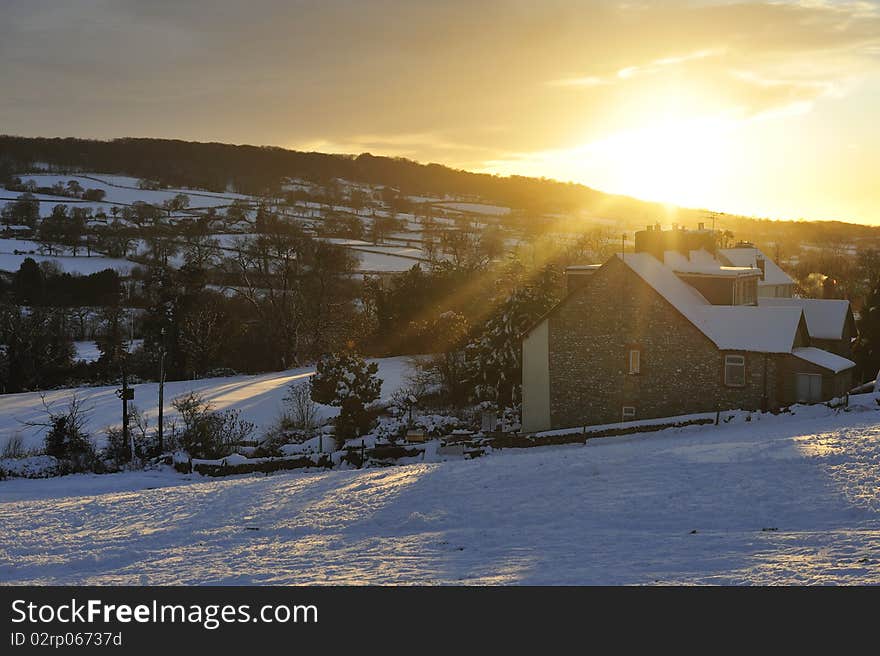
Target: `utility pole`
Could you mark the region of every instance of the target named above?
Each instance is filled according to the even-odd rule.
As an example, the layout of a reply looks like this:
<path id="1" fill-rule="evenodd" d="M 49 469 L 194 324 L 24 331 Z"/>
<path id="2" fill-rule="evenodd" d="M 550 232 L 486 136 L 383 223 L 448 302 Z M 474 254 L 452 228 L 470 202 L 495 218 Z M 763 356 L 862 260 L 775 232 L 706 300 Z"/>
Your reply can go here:
<path id="1" fill-rule="evenodd" d="M 134 462 L 135 456 L 135 449 L 133 441 L 130 434 L 129 425 L 128 401 L 134 399 L 134 389 L 128 386 L 125 359 L 123 359 L 121 367 L 122 379 L 122 387 L 116 390 L 116 394 L 122 401 L 123 407 L 122 411 L 123 437 L 124 442 L 130 445 L 132 462 Z"/>
<path id="2" fill-rule="evenodd" d="M 165 374 L 165 369 L 164 365 L 166 348 L 165 338 L 166 334 L 166 329 L 162 326 L 161 331 L 160 366 L 158 396 L 158 436 L 159 450 L 160 454 L 164 452 L 163 427 L 164 386 Z"/>

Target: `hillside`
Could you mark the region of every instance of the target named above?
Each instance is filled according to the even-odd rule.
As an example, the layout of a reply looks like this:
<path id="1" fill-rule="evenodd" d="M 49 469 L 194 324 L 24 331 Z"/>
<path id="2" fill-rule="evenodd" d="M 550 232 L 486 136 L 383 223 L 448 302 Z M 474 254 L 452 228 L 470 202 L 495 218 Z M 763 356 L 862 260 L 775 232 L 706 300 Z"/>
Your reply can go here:
<path id="1" fill-rule="evenodd" d="M 246 419 L 254 423 L 257 431 L 262 435 L 276 421 L 283 408 L 283 399 L 290 385 L 306 381 L 315 371 L 315 366 L 258 375 L 208 378 L 192 381 L 174 381 L 166 384 L 164 414 L 169 426 L 178 416 L 171 403 L 174 399 L 192 392 L 199 394 L 217 410 L 241 410 Z M 0 395 L 0 445 L 15 434 L 21 435 L 25 449 L 41 449 L 46 431 L 45 427 L 27 425 L 45 420 L 43 401 L 55 410 L 62 410 L 75 393 L 89 411 L 85 427 L 100 447 L 104 444 L 103 431 L 108 427 L 121 425 L 121 404 L 115 393 L 117 386 L 60 389 L 38 392 Z M 401 385 L 409 369 L 407 358 L 386 358 L 379 361 L 379 376 L 383 381 L 381 398 L 387 400 Z M 155 425 L 158 406 L 158 382 L 135 385 L 135 406 L 150 418 L 151 425 Z M 323 420 L 338 414 L 338 408 L 321 406 L 319 418 Z"/>
<path id="2" fill-rule="evenodd" d="M 503 177 L 457 170 L 438 164 L 420 164 L 406 159 L 376 156 L 366 153 L 356 156 L 293 151 L 275 147 L 188 142 L 173 140 L 127 138 L 109 141 L 0 136 L 0 160 L 9 172 L 28 168 L 35 163 L 47 164 L 60 170 L 90 170 L 159 180 L 170 186 L 199 187 L 215 191 L 226 191 L 230 186 L 243 193 L 257 194 L 273 187 L 283 177 L 298 177 L 320 184 L 339 178 L 372 185 L 391 186 L 406 194 L 447 194 L 482 198 L 490 202 L 535 211 L 603 210 L 610 213 L 648 220 L 667 211 L 663 205 L 604 193 L 581 185 L 517 176 Z M 695 217 L 687 210 L 679 218 L 685 220 Z"/>
<path id="3" fill-rule="evenodd" d="M 506 450 L 475 460 L 453 460 L 375 469 L 247 476 L 217 480 L 158 471 L 3 482 L 0 506 L 0 582 L 16 584 L 600 584 L 880 584 L 880 507 L 877 496 L 880 456 L 877 406 L 870 396 L 854 397 L 851 411 L 839 413 L 822 406 L 796 407 L 793 415 L 752 416 L 752 421 L 593 440 L 582 446 Z"/>

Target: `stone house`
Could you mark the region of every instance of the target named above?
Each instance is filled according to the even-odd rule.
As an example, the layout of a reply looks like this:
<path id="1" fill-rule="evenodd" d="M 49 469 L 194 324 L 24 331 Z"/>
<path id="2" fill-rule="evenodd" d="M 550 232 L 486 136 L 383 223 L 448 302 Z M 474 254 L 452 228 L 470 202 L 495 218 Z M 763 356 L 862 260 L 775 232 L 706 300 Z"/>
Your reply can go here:
<path id="1" fill-rule="evenodd" d="M 651 241 L 673 233 L 673 249 L 656 250 L 654 242 L 636 238 L 636 252 L 614 256 L 601 266 L 579 267 L 568 277 L 569 294 L 525 334 L 523 341 L 523 430 L 529 432 L 731 409 L 775 409 L 797 402 L 817 402 L 844 395 L 850 388 L 853 363 L 847 358 L 852 312 L 835 301 L 835 307 L 819 305 L 801 299 L 759 298 L 757 286 L 762 276 L 761 267 L 731 266 L 716 257 L 704 235 L 686 239 L 685 231 L 655 231 Z"/>

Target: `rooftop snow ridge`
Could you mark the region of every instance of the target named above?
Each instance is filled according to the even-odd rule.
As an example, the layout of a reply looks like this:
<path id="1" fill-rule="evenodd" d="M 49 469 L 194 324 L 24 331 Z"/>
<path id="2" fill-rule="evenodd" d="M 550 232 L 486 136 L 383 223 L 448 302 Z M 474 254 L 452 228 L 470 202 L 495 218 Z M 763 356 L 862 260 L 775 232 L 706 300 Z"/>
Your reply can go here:
<path id="1" fill-rule="evenodd" d="M 716 259 L 714 255 L 703 249 L 689 251 L 687 256 L 678 251 L 670 250 L 664 252 L 664 264 L 679 273 L 709 275 L 729 277 L 749 276 L 760 275 L 760 269 L 749 266 L 729 266 Z"/>
<path id="2" fill-rule="evenodd" d="M 648 253 L 628 253 L 617 257 L 669 302 L 686 318 L 706 335 L 720 349 L 773 353 L 791 353 L 797 329 L 803 313 L 800 307 L 720 306 L 712 305 L 697 291 L 679 278 L 673 270 Z"/>
<path id="3" fill-rule="evenodd" d="M 798 307 L 803 310 L 810 335 L 815 338 L 837 340 L 842 338 L 850 307 L 849 301 L 838 299 L 775 298 L 758 298 L 759 306 L 774 307 Z"/>
<path id="4" fill-rule="evenodd" d="M 762 251 L 754 247 L 740 247 L 736 248 L 719 249 L 718 253 L 721 259 L 727 261 L 734 266 L 758 267 L 758 259 L 764 259 L 764 279 L 758 282 L 760 286 L 775 285 L 794 285 L 794 280 L 787 274 L 772 260 L 766 257 Z"/>
<path id="5" fill-rule="evenodd" d="M 799 358 L 812 363 L 836 373 L 856 366 L 854 362 L 830 352 L 813 347 L 794 348 L 791 353 Z"/>

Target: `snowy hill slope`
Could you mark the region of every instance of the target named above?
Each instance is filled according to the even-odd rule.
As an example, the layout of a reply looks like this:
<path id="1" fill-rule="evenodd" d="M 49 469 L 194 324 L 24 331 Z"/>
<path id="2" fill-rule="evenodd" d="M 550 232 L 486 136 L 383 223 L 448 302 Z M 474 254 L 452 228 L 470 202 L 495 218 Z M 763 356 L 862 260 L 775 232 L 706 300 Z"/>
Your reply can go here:
<path id="1" fill-rule="evenodd" d="M 171 405 L 174 399 L 191 391 L 198 393 L 218 410 L 233 409 L 241 410 L 242 418 L 255 424 L 258 435 L 278 418 L 283 406 L 283 399 L 292 383 L 305 380 L 315 371 L 314 367 L 302 367 L 297 369 L 263 374 L 201 379 L 192 381 L 173 381 L 165 383 L 164 408 L 166 427 L 175 419 L 176 412 Z M 86 428 L 100 447 L 104 441 L 103 431 L 109 426 L 121 425 L 121 402 L 115 394 L 117 386 L 62 389 L 40 392 L 0 395 L 0 446 L 15 433 L 21 433 L 26 448 L 42 448 L 45 428 L 26 426 L 27 422 L 45 421 L 46 416 L 42 405 L 41 394 L 54 411 L 63 411 L 74 392 L 89 410 Z M 388 399 L 401 385 L 409 371 L 409 357 L 377 359 L 380 368 L 378 374 L 383 381 L 381 400 Z M 150 418 L 151 426 L 155 426 L 158 406 L 158 383 L 144 383 L 135 385 L 135 406 Z M 321 406 L 322 418 L 335 416 L 339 409 Z"/>
<path id="2" fill-rule="evenodd" d="M 424 463 L 379 469 L 285 473 L 214 480 L 161 472 L 0 481 L 0 583 L 138 584 L 433 583 L 443 584 L 880 583 L 880 412 L 868 398 L 861 405 L 841 414 L 823 407 L 795 408 L 796 414 L 591 441 L 586 445 L 512 450 L 475 460 Z"/>

